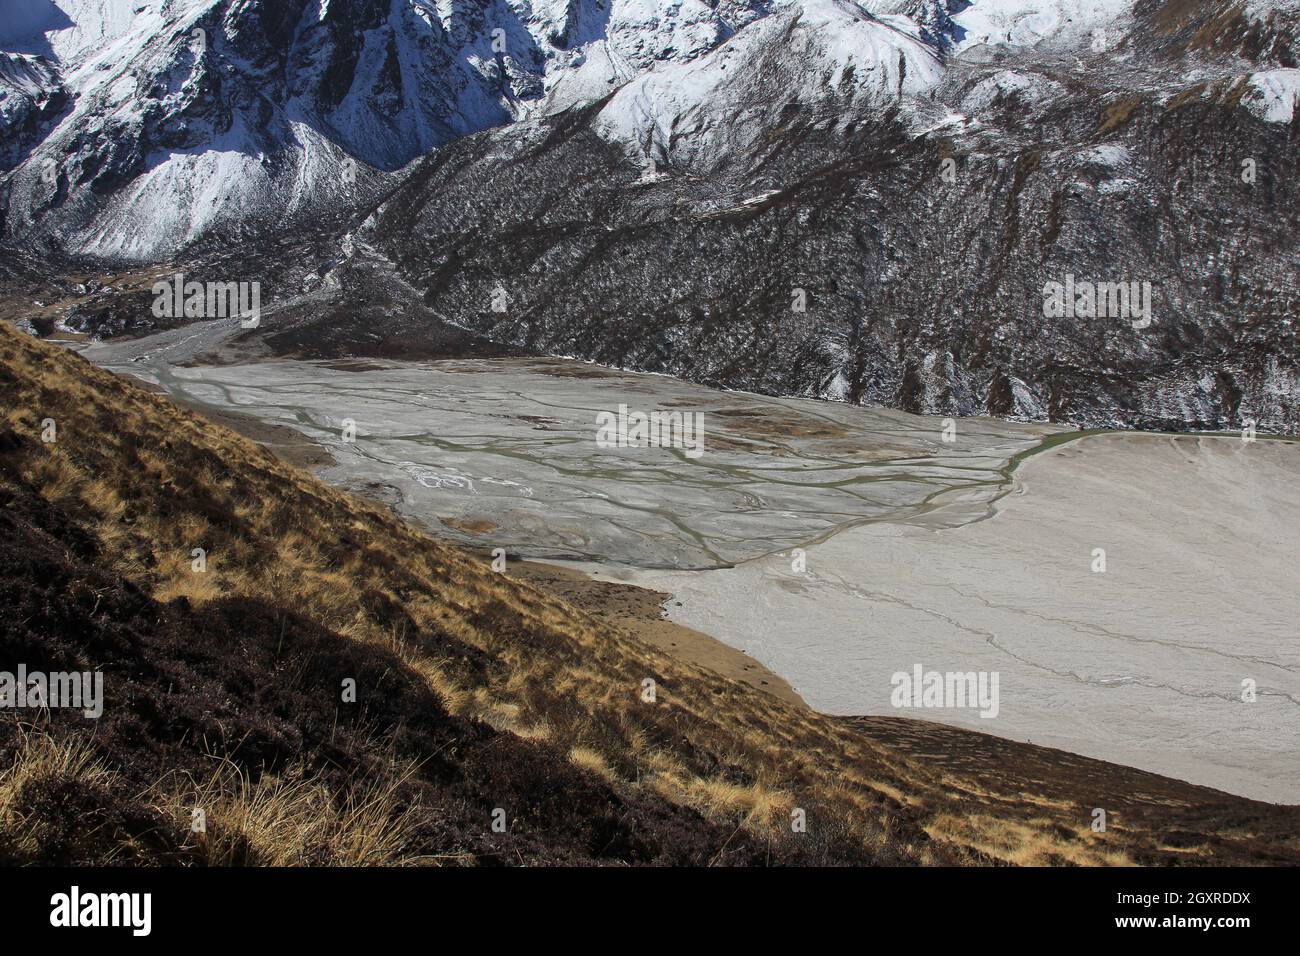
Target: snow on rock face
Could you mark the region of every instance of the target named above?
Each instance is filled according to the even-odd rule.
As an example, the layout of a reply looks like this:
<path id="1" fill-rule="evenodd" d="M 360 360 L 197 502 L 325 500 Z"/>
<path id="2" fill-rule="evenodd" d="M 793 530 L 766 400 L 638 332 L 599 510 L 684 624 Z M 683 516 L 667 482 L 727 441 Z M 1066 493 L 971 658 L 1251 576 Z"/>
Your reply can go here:
<path id="1" fill-rule="evenodd" d="M 965 94 L 960 105 L 962 110 L 971 114 L 981 113 L 1000 102 L 1011 101 L 1027 105 L 1037 105 L 1050 101 L 1064 92 L 1062 85 L 1044 76 L 1011 70 L 1002 70 L 979 81 Z"/>
<path id="2" fill-rule="evenodd" d="M 0 52 L 0 170 L 11 168 L 19 161 L 25 148 L 35 141 L 42 129 L 65 104 L 66 95 L 54 69 L 41 57 Z"/>
<path id="3" fill-rule="evenodd" d="M 608 29 L 610 46 L 624 59 L 639 68 L 644 68 L 654 61 L 664 59 L 689 59 L 714 46 L 728 35 L 732 28 L 708 6 L 699 0 L 665 3 L 660 0 L 616 0 L 612 5 Z"/>
<path id="4" fill-rule="evenodd" d="M 606 99 L 596 129 L 643 162 L 705 170 L 723 165 L 729 152 L 753 147 L 791 103 L 805 108 L 829 129 L 893 107 L 914 136 L 938 129 L 932 98 L 963 49 L 985 43 L 1024 46 L 1088 43 L 1095 29 L 1124 31 L 1135 0 L 173 0 L 1 0 L 0 169 L 5 175 L 0 225 L 6 238 L 50 242 L 68 251 L 143 259 L 165 256 L 215 230 L 247 224 L 283 228 L 330 210 L 346 210 L 393 179 L 406 164 L 468 134 Z M 1062 86 L 1031 70 L 1009 70 L 977 79 L 958 106 L 978 123 L 981 113 L 1033 110 L 1061 96 Z M 1243 104 L 1269 122 L 1286 123 L 1294 114 L 1294 69 L 1255 73 Z M 1251 15 L 1292 8 L 1298 0 L 1250 0 Z"/>
<path id="5" fill-rule="evenodd" d="M 1090 40 L 1095 30 L 1104 30 L 1119 23 L 1131 13 L 1134 0 L 1002 0 L 975 0 L 970 5 L 950 16 L 957 29 L 956 44 L 959 49 L 984 44 L 996 45 L 1031 46 L 1047 41 L 1077 44 Z"/>
<path id="6" fill-rule="evenodd" d="M 130 33 L 150 32 L 162 28 L 168 15 L 183 16 L 188 6 L 205 3 L 210 4 L 211 0 L 47 0 L 5 0 L 4 16 L 0 23 L 0 49 L 42 55 L 66 67 L 93 51 L 111 47 L 116 40 Z"/>
<path id="7" fill-rule="evenodd" d="M 703 166 L 722 161 L 727 148 L 743 148 L 769 128 L 777 113 L 793 102 L 826 107 L 828 118 L 834 119 L 836 109 L 855 110 L 917 97 L 934 87 L 944 75 L 938 52 L 921 39 L 915 22 L 897 15 L 873 16 L 861 5 L 845 0 L 800 0 L 739 33 L 708 54 L 690 62 L 665 64 L 645 72 L 621 88 L 601 112 L 596 128 L 606 138 L 631 146 L 647 159 L 679 166 Z"/>
<path id="8" fill-rule="evenodd" d="M 1018 378 L 1010 375 L 1009 380 L 1012 393 L 1012 402 L 1008 417 L 1018 420 L 1029 421 L 1048 421 L 1048 409 L 1038 398 L 1027 384 Z"/>
<path id="9" fill-rule="evenodd" d="M 1246 7 L 1247 14 L 1256 19 L 1263 19 L 1269 14 L 1275 12 L 1300 13 L 1300 0 L 1247 0 Z"/>
<path id="10" fill-rule="evenodd" d="M 50 46 L 46 38 L 46 32 L 64 29 L 71 24 L 61 9 L 49 0 L 6 0 L 0 23 L 0 50 L 45 55 L 51 54 Z"/>
<path id="11" fill-rule="evenodd" d="M 1242 104 L 1255 115 L 1266 122 L 1287 124 L 1291 123 L 1300 104 L 1300 69 L 1287 68 L 1255 73 L 1250 77 L 1248 91 L 1242 98 Z"/>
<path id="12" fill-rule="evenodd" d="M 560 48 L 547 75 L 548 99 L 543 108 L 550 113 L 578 103 L 601 98 L 657 62 L 687 62 L 702 55 L 763 14 L 766 5 L 759 0 L 727 0 L 710 6 L 701 0 L 603 0 L 582 5 L 571 0 L 550 0 L 532 5 L 547 26 L 543 32 L 549 44 Z M 553 8 L 567 12 L 559 18 Z"/>
<path id="13" fill-rule="evenodd" d="M 5 223 L 9 235 L 52 238 L 71 251 L 134 259 L 162 257 L 216 229 L 249 222 L 282 224 L 294 213 L 355 204 L 357 179 L 370 183 L 462 135 L 506 124 L 540 110 L 600 96 L 651 64 L 700 56 L 761 13 L 762 0 L 725 0 L 712 6 L 700 0 L 283 0 L 4 0 L 20 6 L 0 27 L 0 50 L 31 50 L 54 67 L 43 89 L 65 83 L 76 106 L 14 173 Z M 0 122 L 30 124 L 32 96 L 14 92 L 0 79 Z M 19 163 L 26 141 L 0 157 L 0 169 Z M 561 76 L 580 79 L 555 97 Z"/>

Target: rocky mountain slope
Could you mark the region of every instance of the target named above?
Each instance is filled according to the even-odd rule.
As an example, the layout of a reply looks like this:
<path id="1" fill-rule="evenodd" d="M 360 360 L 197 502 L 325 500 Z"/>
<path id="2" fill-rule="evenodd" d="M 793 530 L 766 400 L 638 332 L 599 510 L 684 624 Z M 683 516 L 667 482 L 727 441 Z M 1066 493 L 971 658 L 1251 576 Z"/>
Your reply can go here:
<path id="1" fill-rule="evenodd" d="M 883 404 L 918 411 L 1175 429 L 1244 427 L 1293 432 L 1300 426 L 1294 320 L 1300 293 L 1297 97 L 1300 9 L 1290 0 L 1052 0 L 778 0 L 772 3 L 557 2 L 280 4 L 195 2 L 163 4 L 87 53 L 53 30 L 57 71 L 44 81 L 71 89 L 76 104 L 4 179 L 7 237 L 71 254 L 180 260 L 219 279 L 261 280 L 278 308 L 248 347 L 291 354 L 422 353 L 425 343 L 467 333 L 503 347 L 572 355 L 734 388 Z M 1045 290 L 1079 284 L 1115 286 L 1098 307 L 1050 308 Z M 138 305 L 104 319 L 105 328 L 141 328 Z M 59 0 L 71 21 L 90 20 L 91 0 Z M 201 56 L 191 49 L 195 28 L 211 38 Z M 275 236 L 252 255 L 251 235 Z M 1116 283 L 1135 296 L 1125 311 Z"/>

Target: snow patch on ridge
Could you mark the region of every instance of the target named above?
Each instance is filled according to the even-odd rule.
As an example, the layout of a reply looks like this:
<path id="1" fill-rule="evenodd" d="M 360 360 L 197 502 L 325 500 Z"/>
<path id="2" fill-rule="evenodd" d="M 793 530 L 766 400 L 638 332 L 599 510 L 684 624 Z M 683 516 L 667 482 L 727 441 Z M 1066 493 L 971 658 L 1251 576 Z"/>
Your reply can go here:
<path id="1" fill-rule="evenodd" d="M 1289 124 L 1294 118 L 1300 98 L 1300 69 L 1287 68 L 1254 73 L 1248 81 L 1249 90 L 1242 98 L 1243 105 L 1255 115 L 1266 122 Z"/>
<path id="2" fill-rule="evenodd" d="M 999 100 L 1015 100 L 1028 105 L 1038 105 L 1049 101 L 1065 91 L 1059 83 L 1040 75 L 1010 70 L 1003 70 L 981 80 L 968 91 L 961 101 L 961 109 L 967 113 L 977 113 L 982 112 Z"/>
<path id="3" fill-rule="evenodd" d="M 856 108 L 894 103 L 924 94 L 939 84 L 944 70 L 937 51 L 920 38 L 917 24 L 902 16 L 873 17 L 863 6 L 845 0 L 802 0 L 738 33 L 710 53 L 691 62 L 659 64 L 622 87 L 600 113 L 595 129 L 608 139 L 630 145 L 648 160 L 684 166 L 709 165 L 726 147 L 742 147 L 769 126 L 762 114 L 776 114 L 793 101 L 814 104 L 823 101 Z"/>
<path id="4" fill-rule="evenodd" d="M 1112 26 L 1130 14 L 1135 0 L 1056 0 L 1050 3 L 1043 0 L 975 0 L 971 4 L 950 17 L 958 29 L 957 48 L 961 49 L 984 44 L 994 45 L 1033 46 L 1045 41 L 1059 41 L 1065 43 L 1080 43 L 1091 37 L 1093 30 Z"/>

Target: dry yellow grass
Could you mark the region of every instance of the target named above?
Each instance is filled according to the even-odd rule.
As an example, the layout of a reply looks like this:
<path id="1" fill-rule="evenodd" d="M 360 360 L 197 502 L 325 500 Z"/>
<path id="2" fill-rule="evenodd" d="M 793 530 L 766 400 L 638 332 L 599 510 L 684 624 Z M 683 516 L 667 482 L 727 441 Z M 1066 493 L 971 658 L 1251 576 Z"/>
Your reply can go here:
<path id="1" fill-rule="evenodd" d="M 613 778 L 614 774 L 604 757 L 599 752 L 583 746 L 575 746 L 569 750 L 569 759 L 576 765 L 607 778 Z"/>
<path id="2" fill-rule="evenodd" d="M 1028 866 L 1100 864 L 1114 866 L 1131 866 L 1134 862 L 1126 853 L 1108 848 L 1103 836 L 1084 828 L 1075 828 L 1065 840 L 1060 832 L 1049 836 L 1053 821 L 1041 817 L 1022 821 L 976 814 L 959 817 L 949 814 L 943 814 L 933 819 L 926 831 L 938 839 L 968 842 L 993 858 L 1017 865 Z"/>
<path id="3" fill-rule="evenodd" d="M 396 784 L 349 793 L 341 806 L 326 784 L 303 774 L 298 768 L 281 777 L 265 777 L 254 783 L 236 768 L 223 762 L 198 786 L 167 795 L 164 804 L 180 825 L 191 830 L 191 839 L 207 866 L 254 865 L 284 866 L 303 865 L 373 866 L 422 862 L 402 855 L 408 830 L 420 812 L 418 806 L 403 806 L 395 796 Z"/>
<path id="4" fill-rule="evenodd" d="M 111 779 L 111 772 L 95 759 L 89 743 L 82 739 L 57 740 L 43 733 L 26 729 L 23 736 L 23 742 L 12 764 L 0 773 L 0 830 L 10 834 L 17 851 L 36 858 L 40 855 L 39 830 L 31 826 L 20 808 L 23 789 L 47 781 L 75 780 L 91 786 Z"/>
<path id="5" fill-rule="evenodd" d="M 224 761 L 202 783 L 177 788 L 166 778 L 139 796 L 146 804 L 161 809 L 182 830 L 188 830 L 199 859 L 208 865 L 387 865 L 426 862 L 403 854 L 408 832 L 421 808 L 400 803 L 395 789 L 411 774 L 408 767 L 382 786 L 349 793 L 341 804 L 324 783 L 295 771 L 284 777 L 264 777 L 255 783 Z M 7 833 L 10 851 L 35 859 L 42 857 L 41 828 L 21 810 L 24 788 L 75 783 L 83 788 L 107 788 L 121 785 L 119 776 L 95 758 L 89 739 L 78 737 L 57 738 L 36 730 L 26 730 L 12 765 L 0 772 L 0 829 Z M 196 810 L 202 810 L 202 826 L 196 824 Z M 121 846 L 120 852 L 126 856 L 131 847 Z M 93 827 L 82 838 L 93 838 Z"/>

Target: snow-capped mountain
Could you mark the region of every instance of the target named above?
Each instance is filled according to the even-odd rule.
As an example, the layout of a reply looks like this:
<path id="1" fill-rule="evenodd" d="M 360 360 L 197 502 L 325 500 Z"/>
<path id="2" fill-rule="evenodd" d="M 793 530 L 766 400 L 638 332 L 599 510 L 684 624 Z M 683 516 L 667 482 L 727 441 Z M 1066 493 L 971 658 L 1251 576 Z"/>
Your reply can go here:
<path id="1" fill-rule="evenodd" d="M 279 283 L 285 306 L 255 336 L 267 349 L 311 353 L 416 350 L 451 326 L 514 346 L 677 374 L 713 384 L 950 412 L 1127 425 L 1297 428 L 1300 387 L 1294 320 L 1300 289 L 1297 97 L 1300 93 L 1300 5 L 1290 0 L 625 0 L 24 0 L 0 29 L 1 208 L 7 241 L 57 254 L 141 261 L 204 255 Z M 1055 313 L 1042 290 L 1068 282 L 1150 289 L 1150 321 Z M 509 294 L 507 311 L 490 308 L 497 290 Z"/>
<path id="2" fill-rule="evenodd" d="M 826 122 L 852 123 L 861 115 L 903 100 L 913 101 L 931 91 L 945 75 L 940 50 L 925 39 L 917 23 L 903 15 L 874 14 L 850 0 L 806 0 L 788 4 L 726 41 L 708 55 L 691 61 L 656 64 L 618 89 L 598 113 L 594 127 L 608 140 L 632 146 L 646 161 L 700 173 L 707 172 L 771 134 L 771 124 L 790 103 L 834 103 Z"/>
<path id="3" fill-rule="evenodd" d="M 6 230 L 12 236 L 47 241 L 74 253 L 145 260 L 168 254 L 207 234 L 317 218 L 329 208 L 350 208 L 368 195 L 367 185 L 460 136 L 509 123 L 567 95 L 561 79 L 577 72 L 601 95 L 659 59 L 686 61 L 709 49 L 756 15 L 743 3 L 708 5 L 696 0 L 665 5 L 646 0 L 191 0 L 18 0 L 17 13 L 0 25 L 0 47 L 10 58 L 0 77 L 5 127 L 43 126 L 40 142 L 13 142 L 8 159 Z M 66 114 L 40 105 L 65 87 L 73 106 Z M 8 75 L 27 76 L 12 95 Z"/>

